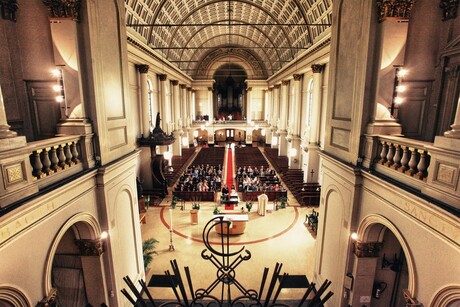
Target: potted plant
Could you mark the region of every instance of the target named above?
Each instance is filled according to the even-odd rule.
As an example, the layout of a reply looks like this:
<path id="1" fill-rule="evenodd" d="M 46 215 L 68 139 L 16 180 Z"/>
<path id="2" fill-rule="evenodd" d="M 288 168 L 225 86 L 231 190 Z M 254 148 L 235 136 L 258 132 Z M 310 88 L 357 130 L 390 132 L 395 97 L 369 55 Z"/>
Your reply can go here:
<path id="1" fill-rule="evenodd" d="M 200 208 L 200 204 L 198 203 L 193 203 L 192 206 L 192 210 L 199 210 Z"/>
<path id="2" fill-rule="evenodd" d="M 215 215 L 220 213 L 220 211 L 218 207 L 216 205 L 213 211 L 213 215 L 214 213 Z"/>
<path id="3" fill-rule="evenodd" d="M 286 204 L 288 200 L 289 199 L 285 196 L 283 196 L 279 198 L 280 206 L 280 208 L 286 208 Z"/>
<path id="4" fill-rule="evenodd" d="M 246 208 L 248 211 L 249 213 L 251 210 L 253 205 L 252 202 L 246 202 Z"/>
<path id="5" fill-rule="evenodd" d="M 179 197 L 178 197 L 174 195 L 173 194 L 171 201 L 171 206 L 174 210 L 175 209 L 178 201 L 180 201 Z"/>
<path id="6" fill-rule="evenodd" d="M 142 247 L 143 251 L 144 269 L 146 272 L 148 266 L 151 262 L 153 259 L 153 255 L 157 254 L 156 250 L 155 252 L 156 245 L 160 242 L 153 238 L 151 238 L 144 241 L 143 242 Z"/>

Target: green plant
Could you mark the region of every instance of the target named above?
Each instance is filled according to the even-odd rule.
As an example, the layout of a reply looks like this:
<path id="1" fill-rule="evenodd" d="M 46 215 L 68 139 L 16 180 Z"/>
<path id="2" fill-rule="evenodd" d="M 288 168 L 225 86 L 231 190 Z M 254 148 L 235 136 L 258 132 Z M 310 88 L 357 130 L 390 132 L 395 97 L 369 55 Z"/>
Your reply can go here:
<path id="1" fill-rule="evenodd" d="M 286 208 L 286 204 L 288 200 L 289 199 L 285 196 L 283 196 L 278 199 L 280 203 L 280 208 Z"/>
<path id="2" fill-rule="evenodd" d="M 213 214 L 219 214 L 220 212 L 219 208 L 216 206 L 215 207 L 213 211 Z"/>
<path id="3" fill-rule="evenodd" d="M 200 208 L 200 204 L 198 203 L 193 203 L 192 205 L 192 209 L 199 210 Z"/>
<path id="4" fill-rule="evenodd" d="M 246 208 L 248 211 L 249 213 L 251 210 L 253 205 L 252 202 L 247 202 L 246 204 Z"/>
<path id="5" fill-rule="evenodd" d="M 144 270 L 147 270 L 148 265 L 150 264 L 153 259 L 153 255 L 157 254 L 156 250 L 155 252 L 156 245 L 160 242 L 153 238 L 149 238 L 151 239 L 144 240 L 142 245 L 143 253 L 144 266 Z"/>

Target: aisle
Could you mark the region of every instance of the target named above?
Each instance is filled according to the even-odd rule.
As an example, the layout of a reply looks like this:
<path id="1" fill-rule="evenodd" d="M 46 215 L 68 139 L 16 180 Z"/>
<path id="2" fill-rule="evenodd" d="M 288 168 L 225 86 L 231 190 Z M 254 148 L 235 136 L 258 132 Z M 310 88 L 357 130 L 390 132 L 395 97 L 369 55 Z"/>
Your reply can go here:
<path id="1" fill-rule="evenodd" d="M 233 185 L 233 163 L 232 148 L 228 148 L 227 160 L 226 171 L 226 185 L 230 191 Z"/>

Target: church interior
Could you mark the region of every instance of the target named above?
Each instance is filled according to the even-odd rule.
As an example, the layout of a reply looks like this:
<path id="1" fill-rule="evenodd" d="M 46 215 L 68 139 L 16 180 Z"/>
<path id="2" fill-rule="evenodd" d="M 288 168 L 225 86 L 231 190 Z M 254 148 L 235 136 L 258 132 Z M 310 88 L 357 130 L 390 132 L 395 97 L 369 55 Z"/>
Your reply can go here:
<path id="1" fill-rule="evenodd" d="M 459 0 L 0 0 L 0 306 L 204 306 L 287 306 L 370 307 L 407 306 L 460 307 L 460 55 Z"/>

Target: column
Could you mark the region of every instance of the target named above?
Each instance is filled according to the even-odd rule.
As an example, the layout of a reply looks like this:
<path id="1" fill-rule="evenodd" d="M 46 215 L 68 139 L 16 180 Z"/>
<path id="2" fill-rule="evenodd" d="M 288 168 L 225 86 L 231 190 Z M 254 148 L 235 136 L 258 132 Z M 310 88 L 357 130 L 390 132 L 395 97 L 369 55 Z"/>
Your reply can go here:
<path id="1" fill-rule="evenodd" d="M 289 149 L 289 168 L 296 169 L 301 169 L 301 146 L 300 148 L 301 142 L 301 124 L 301 98 L 301 85 L 303 74 L 293 74 L 293 80 L 294 92 L 292 104 L 292 113 L 288 115 L 292 121 L 292 135 L 290 136 Z"/>
<path id="2" fill-rule="evenodd" d="M 184 148 L 189 148 L 189 141 L 190 125 L 189 123 L 190 113 L 188 109 L 188 96 L 187 87 L 184 83 L 180 85 L 181 95 L 181 109 L 182 127 L 183 133 L 181 141 L 181 147 Z"/>
<path id="3" fill-rule="evenodd" d="M 247 115 L 246 113 L 247 119 L 247 124 L 250 124 L 252 120 L 252 94 L 251 96 L 252 91 L 252 87 L 248 87 L 247 90 Z"/>
<path id="4" fill-rule="evenodd" d="M 212 87 L 208 87 L 208 110 L 209 122 L 212 123 L 213 121 L 214 116 L 213 105 L 213 89 Z"/>
<path id="5" fill-rule="evenodd" d="M 273 100 L 272 102 L 273 96 L 273 90 L 272 88 L 268 88 L 266 93 L 268 94 L 266 96 L 267 102 L 266 119 L 268 126 L 266 129 L 266 144 L 270 144 L 271 146 L 272 140 L 272 136 L 273 136 L 272 132 L 273 112 Z"/>
<path id="6" fill-rule="evenodd" d="M 371 300 L 373 287 L 379 252 L 383 244 L 379 242 L 354 242 L 353 244 L 354 262 L 352 275 L 354 279 L 353 284 L 353 289 L 350 295 L 349 302 L 351 306 L 360 306 L 364 305 L 359 301 L 364 297 L 369 297 Z M 369 306 L 372 306 L 372 302 L 369 302 Z"/>
<path id="7" fill-rule="evenodd" d="M 325 68 L 325 64 L 315 64 L 311 66 L 313 73 L 313 86 L 312 93 L 311 114 L 308 140 L 308 144 L 304 148 L 307 153 L 307 170 L 304 177 L 306 182 L 318 182 L 320 159 L 318 154 L 319 146 L 319 134 L 321 122 L 322 93 L 323 77 L 323 73 Z"/>
<path id="8" fill-rule="evenodd" d="M 172 132 L 176 140 L 172 145 L 172 150 L 173 156 L 181 156 L 181 152 L 182 146 L 181 147 L 182 140 L 181 142 L 182 130 L 180 126 L 181 124 L 180 96 L 179 81 L 177 80 L 172 80 L 171 82 L 172 88 L 171 93 L 172 91 L 172 101 L 173 109 L 171 113 L 173 115 L 171 121 L 173 124 L 173 130 Z"/>
<path id="9" fill-rule="evenodd" d="M 280 94 L 280 88 L 281 86 L 282 85 L 278 84 L 274 86 L 272 98 L 273 111 L 272 124 L 271 131 L 272 129 L 272 145 L 271 143 L 272 148 L 279 148 L 278 127 L 279 123 L 279 119 L 280 113 L 279 115 L 280 104 L 279 100 Z"/>
<path id="10" fill-rule="evenodd" d="M 379 21 L 377 32 L 381 35 L 377 37 L 376 52 L 380 57 L 378 63 L 378 68 L 375 85 L 376 84 L 370 121 L 367 130 L 367 134 L 377 134 L 400 135 L 402 132 L 402 128 L 397 119 L 397 112 L 391 115 L 388 110 L 395 106 L 394 96 L 395 90 L 394 86 L 395 68 L 403 65 L 404 61 L 405 49 L 407 40 L 408 24 L 411 9 L 414 1 L 399 2 L 397 1 L 382 1 L 378 5 L 378 13 Z"/>
<path id="11" fill-rule="evenodd" d="M 167 102 L 167 86 L 166 82 L 167 80 L 167 75 L 165 74 L 160 74 L 158 75 L 160 82 L 160 87 L 159 91 L 160 101 L 160 118 L 162 119 L 160 123 L 160 128 L 161 126 L 162 130 L 169 134 L 168 125 L 168 118 L 167 113 L 168 115 Z"/>
<path id="12" fill-rule="evenodd" d="M 444 132 L 444 136 L 447 137 L 451 138 L 460 139 L 460 101 L 458 102 L 457 103 L 456 113 L 455 115 L 454 122 L 451 126 L 452 129 L 448 131 Z"/>
<path id="13" fill-rule="evenodd" d="M 180 98 L 180 94 L 179 81 L 177 80 L 171 80 L 172 90 L 171 89 L 172 97 L 172 103 L 173 109 L 171 115 L 172 113 L 172 120 L 171 120 L 174 124 L 174 130 L 180 130 L 181 108 Z"/>
<path id="14" fill-rule="evenodd" d="M 142 122 L 141 132 L 144 137 L 148 137 L 150 134 L 151 126 L 150 109 L 148 96 L 147 75 L 150 66 L 143 64 L 137 64 L 136 67 L 139 72 L 139 77 L 140 75 L 139 82 L 140 82 L 139 87 L 141 95 L 140 94 L 141 98 Z"/>
<path id="15" fill-rule="evenodd" d="M 278 118 L 280 119 L 277 133 L 278 133 L 279 137 L 278 144 L 279 144 L 278 151 L 278 156 L 287 156 L 288 154 L 287 149 L 288 151 L 288 142 L 286 138 L 287 134 L 287 117 L 288 111 L 287 113 L 288 107 L 289 88 L 290 80 L 283 80 L 281 86 L 281 95 L 279 113 L 280 117 Z"/>
<path id="16" fill-rule="evenodd" d="M 104 282 L 104 267 L 102 259 L 104 252 L 102 239 L 81 239 L 74 242 L 79 248 L 82 266 L 86 287 L 86 293 L 88 302 L 95 306 L 100 304 L 100 302 L 109 302 L 108 295 Z"/>
<path id="17" fill-rule="evenodd" d="M 9 130 L 10 126 L 8 125 L 7 120 L 4 102 L 3 97 L 1 90 L 1 86 L 0 89 L 0 139 L 15 138 L 17 135 L 17 133 Z"/>

